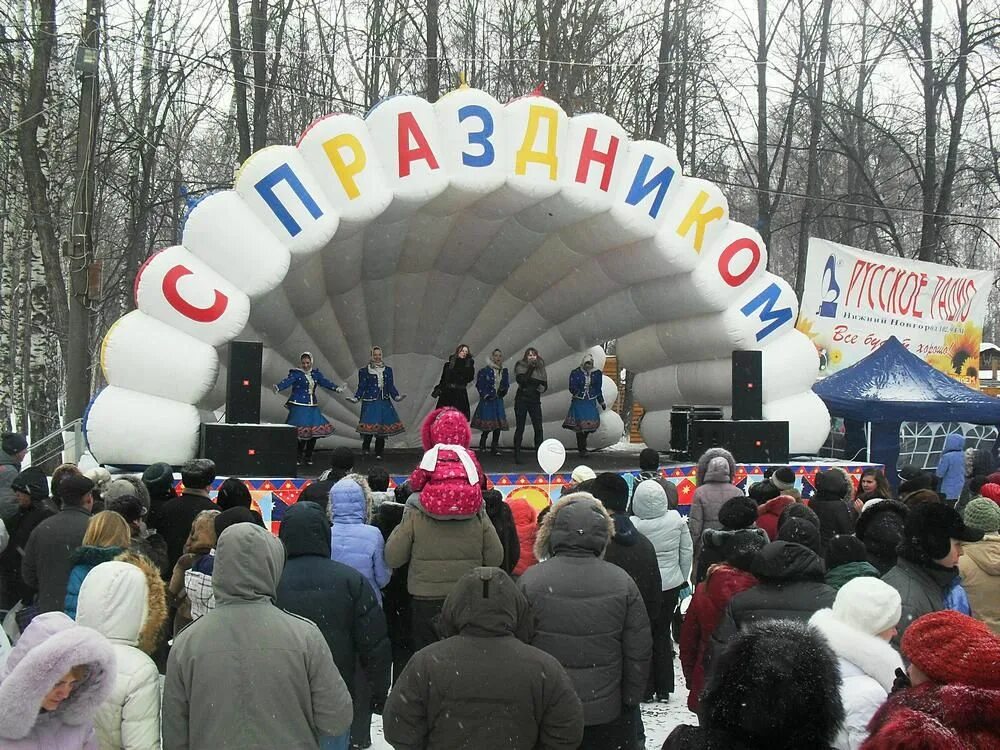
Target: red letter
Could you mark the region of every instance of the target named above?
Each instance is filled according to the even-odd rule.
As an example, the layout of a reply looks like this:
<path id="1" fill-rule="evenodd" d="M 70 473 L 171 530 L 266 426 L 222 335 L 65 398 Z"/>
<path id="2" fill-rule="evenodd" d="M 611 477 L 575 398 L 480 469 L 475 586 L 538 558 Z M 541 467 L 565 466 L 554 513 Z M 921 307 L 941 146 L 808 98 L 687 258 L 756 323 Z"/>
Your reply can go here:
<path id="1" fill-rule="evenodd" d="M 607 152 L 596 151 L 595 146 L 597 132 L 596 128 L 588 128 L 586 132 L 580 155 L 575 181 L 582 184 L 586 184 L 589 174 L 589 168 L 592 161 L 602 164 L 604 168 L 600 183 L 600 189 L 605 192 L 609 191 L 610 181 L 620 140 L 616 136 L 611 136 Z"/>
<path id="2" fill-rule="evenodd" d="M 741 238 L 730 243 L 721 254 L 718 261 L 718 268 L 720 275 L 725 282 L 732 287 L 738 287 L 750 278 L 760 264 L 762 254 L 760 248 L 756 242 L 749 238 Z M 742 250 L 750 250 L 751 258 L 746 268 L 737 274 L 733 274 L 730 269 L 733 260 Z"/>
<path id="3" fill-rule="evenodd" d="M 183 315 L 197 322 L 204 323 L 210 323 L 216 321 L 223 315 L 228 305 L 228 297 L 216 289 L 214 302 L 208 307 L 203 308 L 195 306 L 184 300 L 177 289 L 177 285 L 180 279 L 194 273 L 182 265 L 176 265 L 165 274 L 162 284 L 162 292 L 167 302 Z"/>
<path id="4" fill-rule="evenodd" d="M 406 177 L 410 175 L 412 162 L 418 160 L 425 160 L 431 169 L 438 169 L 439 165 L 425 137 L 411 112 L 401 112 L 398 116 L 397 140 L 399 167 L 399 177 Z M 416 145 L 414 149 L 410 147 L 411 136 Z"/>

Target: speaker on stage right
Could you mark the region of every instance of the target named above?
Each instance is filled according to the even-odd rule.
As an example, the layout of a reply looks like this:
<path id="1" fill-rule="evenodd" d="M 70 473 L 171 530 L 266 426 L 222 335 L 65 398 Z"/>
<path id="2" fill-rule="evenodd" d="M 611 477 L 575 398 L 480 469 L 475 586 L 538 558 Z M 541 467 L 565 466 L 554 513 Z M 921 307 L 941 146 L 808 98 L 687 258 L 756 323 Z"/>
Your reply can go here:
<path id="1" fill-rule="evenodd" d="M 762 352 L 758 350 L 738 350 L 732 352 L 732 420 L 763 420 L 762 356 Z"/>

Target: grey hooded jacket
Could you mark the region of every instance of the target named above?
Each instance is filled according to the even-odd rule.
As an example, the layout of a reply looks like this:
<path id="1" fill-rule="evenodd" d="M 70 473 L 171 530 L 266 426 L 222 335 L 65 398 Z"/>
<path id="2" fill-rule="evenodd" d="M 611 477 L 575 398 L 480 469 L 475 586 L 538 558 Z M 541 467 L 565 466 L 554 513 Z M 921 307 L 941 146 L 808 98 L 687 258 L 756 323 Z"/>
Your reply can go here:
<path id="1" fill-rule="evenodd" d="M 169 657 L 162 712 L 163 748 L 169 750 L 240 748 L 244 750 L 317 750 L 319 736 L 338 736 L 349 728 L 353 715 L 351 698 L 320 629 L 312 622 L 280 610 L 272 604 L 285 562 L 285 547 L 271 533 L 254 524 L 244 523 L 228 527 L 218 539 L 213 578 L 216 608 L 184 629 L 176 638 Z"/>
<path id="2" fill-rule="evenodd" d="M 692 501 L 689 517 L 689 526 L 695 549 L 695 558 L 699 554 L 701 546 L 701 536 L 705 529 L 721 529 L 722 526 L 718 519 L 720 508 L 732 497 L 745 494 L 732 483 L 736 469 L 735 459 L 729 451 L 721 448 L 710 448 L 699 458 L 696 475 L 697 485 Z"/>

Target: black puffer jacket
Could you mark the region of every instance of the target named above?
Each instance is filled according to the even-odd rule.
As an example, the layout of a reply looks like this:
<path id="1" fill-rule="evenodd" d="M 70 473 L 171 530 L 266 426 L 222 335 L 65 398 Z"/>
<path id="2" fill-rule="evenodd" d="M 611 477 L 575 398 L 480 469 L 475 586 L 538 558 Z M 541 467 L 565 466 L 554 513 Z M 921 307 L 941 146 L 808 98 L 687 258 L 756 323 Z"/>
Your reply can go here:
<path id="1" fill-rule="evenodd" d="M 330 525 L 324 511 L 313 503 L 295 503 L 285 512 L 278 537 L 285 543 L 288 556 L 277 590 L 276 604 L 287 611 L 311 620 L 319 627 L 329 646 L 337 667 L 349 690 L 354 694 L 356 662 L 359 656 L 370 684 L 373 703 L 383 703 L 388 692 L 391 654 L 384 616 L 371 586 L 361 573 L 348 566 L 330 559 L 331 549 Z"/>
<path id="2" fill-rule="evenodd" d="M 503 548 L 503 560 L 499 567 L 509 574 L 513 571 L 520 558 L 520 544 L 516 526 L 510 507 L 504 502 L 502 494 L 496 490 L 490 490 L 483 493 L 486 512 L 496 531 Z"/>
<path id="3" fill-rule="evenodd" d="M 713 657 L 739 630 L 757 622 L 780 619 L 807 622 L 818 609 L 832 607 L 837 592 L 825 583 L 825 567 L 822 560 L 810 549 L 794 542 L 775 541 L 760 549 L 750 571 L 760 580 L 759 584 L 734 596 L 713 635 L 710 653 Z"/>
<path id="4" fill-rule="evenodd" d="M 575 494 L 559 502 L 546 515 L 536 540 L 535 553 L 542 562 L 528 569 L 518 583 L 536 613 L 536 634 L 531 643 L 554 656 L 567 671 L 584 706 L 585 725 L 606 724 L 621 715 L 624 706 L 636 706 L 641 700 L 645 690 L 652 650 L 649 620 L 637 586 L 626 571 L 600 558 L 613 532 L 613 524 L 602 504 L 588 495 Z"/>
<path id="5" fill-rule="evenodd" d="M 532 620 L 528 603 L 509 576 L 497 568 L 476 568 L 458 581 L 448 596 L 441 615 L 441 632 L 445 639 L 422 649 L 412 658 L 395 685 L 386 706 L 383 723 L 385 738 L 398 750 L 535 750 L 575 750 L 583 737 L 583 707 L 565 670 L 554 657 L 523 642 L 532 637 Z"/>
<path id="6" fill-rule="evenodd" d="M 627 515 L 615 512 L 612 516 L 615 532 L 610 543 L 605 551 L 604 560 L 622 568 L 633 579 L 640 591 L 650 622 L 654 622 L 660 615 L 662 592 L 661 579 L 656 551 L 651 541 L 638 531 Z"/>
<path id="7" fill-rule="evenodd" d="M 820 521 L 820 533 L 822 545 L 825 550 L 833 536 L 854 534 L 855 528 L 855 523 L 850 511 L 842 496 L 818 490 L 809 501 L 808 507 L 815 512 Z"/>
<path id="8" fill-rule="evenodd" d="M 904 526 L 909 510 L 903 503 L 893 500 L 883 500 L 868 506 L 863 510 L 856 524 L 855 534 L 865 545 L 869 561 L 884 576 L 897 563 L 897 549 L 904 536 Z"/>

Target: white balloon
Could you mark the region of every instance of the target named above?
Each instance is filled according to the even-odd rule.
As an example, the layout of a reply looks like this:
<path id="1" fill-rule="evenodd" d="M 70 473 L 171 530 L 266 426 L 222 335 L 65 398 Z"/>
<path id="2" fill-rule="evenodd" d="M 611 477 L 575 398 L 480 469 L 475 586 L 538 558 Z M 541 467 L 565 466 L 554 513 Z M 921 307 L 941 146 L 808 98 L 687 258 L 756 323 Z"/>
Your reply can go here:
<path id="1" fill-rule="evenodd" d="M 541 468 L 546 474 L 551 475 L 556 474 L 562 467 L 566 458 L 566 450 L 562 443 L 554 438 L 550 438 L 542 442 L 537 451 L 537 460 Z"/>

